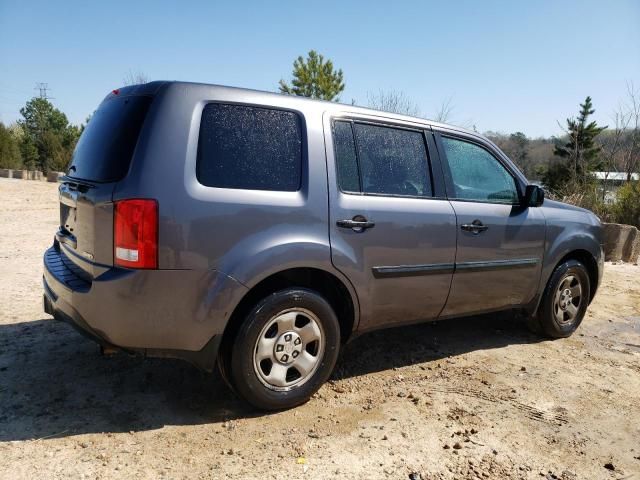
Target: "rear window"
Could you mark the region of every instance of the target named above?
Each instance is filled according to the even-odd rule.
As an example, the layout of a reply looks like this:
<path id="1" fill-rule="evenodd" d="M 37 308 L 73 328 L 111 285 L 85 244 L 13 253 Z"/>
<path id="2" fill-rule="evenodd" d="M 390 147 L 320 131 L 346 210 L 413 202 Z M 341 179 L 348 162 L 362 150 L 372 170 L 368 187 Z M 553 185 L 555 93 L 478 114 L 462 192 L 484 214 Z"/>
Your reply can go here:
<path id="1" fill-rule="evenodd" d="M 197 178 L 201 184 L 212 187 L 277 191 L 299 191 L 301 180 L 302 146 L 302 130 L 299 116 L 293 112 L 249 106 L 218 104 L 209 104 L 204 107 L 201 122 L 197 163 Z"/>
<path id="2" fill-rule="evenodd" d="M 72 177 L 99 182 L 108 182 L 121 180 L 128 171 L 138 137 L 152 98 L 145 96 L 128 96 L 120 98 L 115 97 L 103 102 L 91 118 L 76 147 L 72 159 L 68 174 Z"/>

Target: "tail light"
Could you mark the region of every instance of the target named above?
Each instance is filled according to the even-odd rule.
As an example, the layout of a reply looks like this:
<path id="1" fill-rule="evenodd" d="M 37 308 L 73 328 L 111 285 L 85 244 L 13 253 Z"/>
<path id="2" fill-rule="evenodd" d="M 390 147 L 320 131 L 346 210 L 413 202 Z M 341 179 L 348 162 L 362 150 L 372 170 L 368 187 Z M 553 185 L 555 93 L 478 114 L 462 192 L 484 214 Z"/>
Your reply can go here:
<path id="1" fill-rule="evenodd" d="M 115 202 L 114 227 L 114 253 L 115 265 L 129 268 L 148 269 L 157 269 L 158 231 L 158 205 L 155 199 L 129 199 Z"/>

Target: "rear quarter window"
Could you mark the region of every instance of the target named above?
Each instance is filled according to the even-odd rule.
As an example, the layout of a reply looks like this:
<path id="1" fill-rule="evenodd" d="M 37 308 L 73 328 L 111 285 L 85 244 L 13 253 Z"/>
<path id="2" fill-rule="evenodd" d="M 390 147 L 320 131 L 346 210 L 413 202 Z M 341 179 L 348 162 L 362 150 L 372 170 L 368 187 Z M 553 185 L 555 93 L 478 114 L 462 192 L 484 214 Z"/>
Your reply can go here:
<path id="1" fill-rule="evenodd" d="M 351 123 L 343 121 L 336 121 L 334 124 L 334 139 L 338 184 L 340 189 L 345 192 L 360 192 L 360 185 L 358 165 L 355 145 Z"/>
<path id="2" fill-rule="evenodd" d="M 127 174 L 140 132 L 153 97 L 143 96 L 127 96 L 125 97 L 113 97 L 104 101 L 90 119 L 74 151 L 68 174 L 71 177 L 99 182 L 106 182 L 119 181 Z"/>
<path id="3" fill-rule="evenodd" d="M 293 112 L 252 106 L 217 104 L 207 104 L 202 112 L 196 170 L 198 181 L 205 186 L 224 188 L 281 191 L 296 191 L 300 189 L 302 157 L 302 130 L 300 116 Z"/>

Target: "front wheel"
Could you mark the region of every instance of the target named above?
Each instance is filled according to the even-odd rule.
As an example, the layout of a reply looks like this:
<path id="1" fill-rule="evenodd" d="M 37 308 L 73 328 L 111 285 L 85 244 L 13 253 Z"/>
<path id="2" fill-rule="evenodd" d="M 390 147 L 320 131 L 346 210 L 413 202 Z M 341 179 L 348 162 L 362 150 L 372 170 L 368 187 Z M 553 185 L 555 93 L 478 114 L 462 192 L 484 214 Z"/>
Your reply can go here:
<path id="1" fill-rule="evenodd" d="M 532 320 L 536 327 L 534 330 L 538 330 L 552 338 L 562 338 L 570 336 L 578 327 L 582 321 L 588 305 L 590 296 L 590 284 L 588 272 L 582 263 L 576 260 L 567 260 L 555 269 L 545 289 L 541 305 L 536 317 Z"/>
<path id="2" fill-rule="evenodd" d="M 229 378 L 235 390 L 247 401 L 256 407 L 266 410 L 275 410 L 294 407 L 307 401 L 329 377 L 337 360 L 340 342 L 340 330 L 337 317 L 328 302 L 316 292 L 300 288 L 291 288 L 274 293 L 259 302 L 247 316 L 238 333 L 230 350 L 229 365 Z"/>

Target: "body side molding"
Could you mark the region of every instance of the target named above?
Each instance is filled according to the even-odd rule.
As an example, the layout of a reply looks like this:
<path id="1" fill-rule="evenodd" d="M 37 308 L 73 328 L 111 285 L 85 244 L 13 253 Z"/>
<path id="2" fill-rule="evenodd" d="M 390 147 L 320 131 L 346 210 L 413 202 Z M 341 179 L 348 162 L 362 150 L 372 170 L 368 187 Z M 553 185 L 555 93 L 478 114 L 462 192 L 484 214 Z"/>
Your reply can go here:
<path id="1" fill-rule="evenodd" d="M 539 263 L 541 259 L 535 258 L 526 258 L 524 259 L 503 260 L 485 261 L 477 261 L 456 263 L 455 269 L 456 271 L 467 272 L 490 271 L 511 268 L 524 268 L 533 266 Z"/>
<path id="2" fill-rule="evenodd" d="M 371 267 L 375 278 L 380 278 L 390 277 L 411 276 L 416 276 L 449 273 L 453 273 L 455 266 L 453 263 L 440 263 L 436 264 L 412 265 L 386 266 L 379 266 Z"/>
<path id="3" fill-rule="evenodd" d="M 415 265 L 381 266 L 372 267 L 373 274 L 377 278 L 385 278 L 407 276 L 417 276 L 459 272 L 471 272 L 488 271 L 512 268 L 524 268 L 533 266 L 539 263 L 540 259 L 536 258 L 526 258 L 524 259 L 484 261 L 473 262 L 446 263 Z"/>

